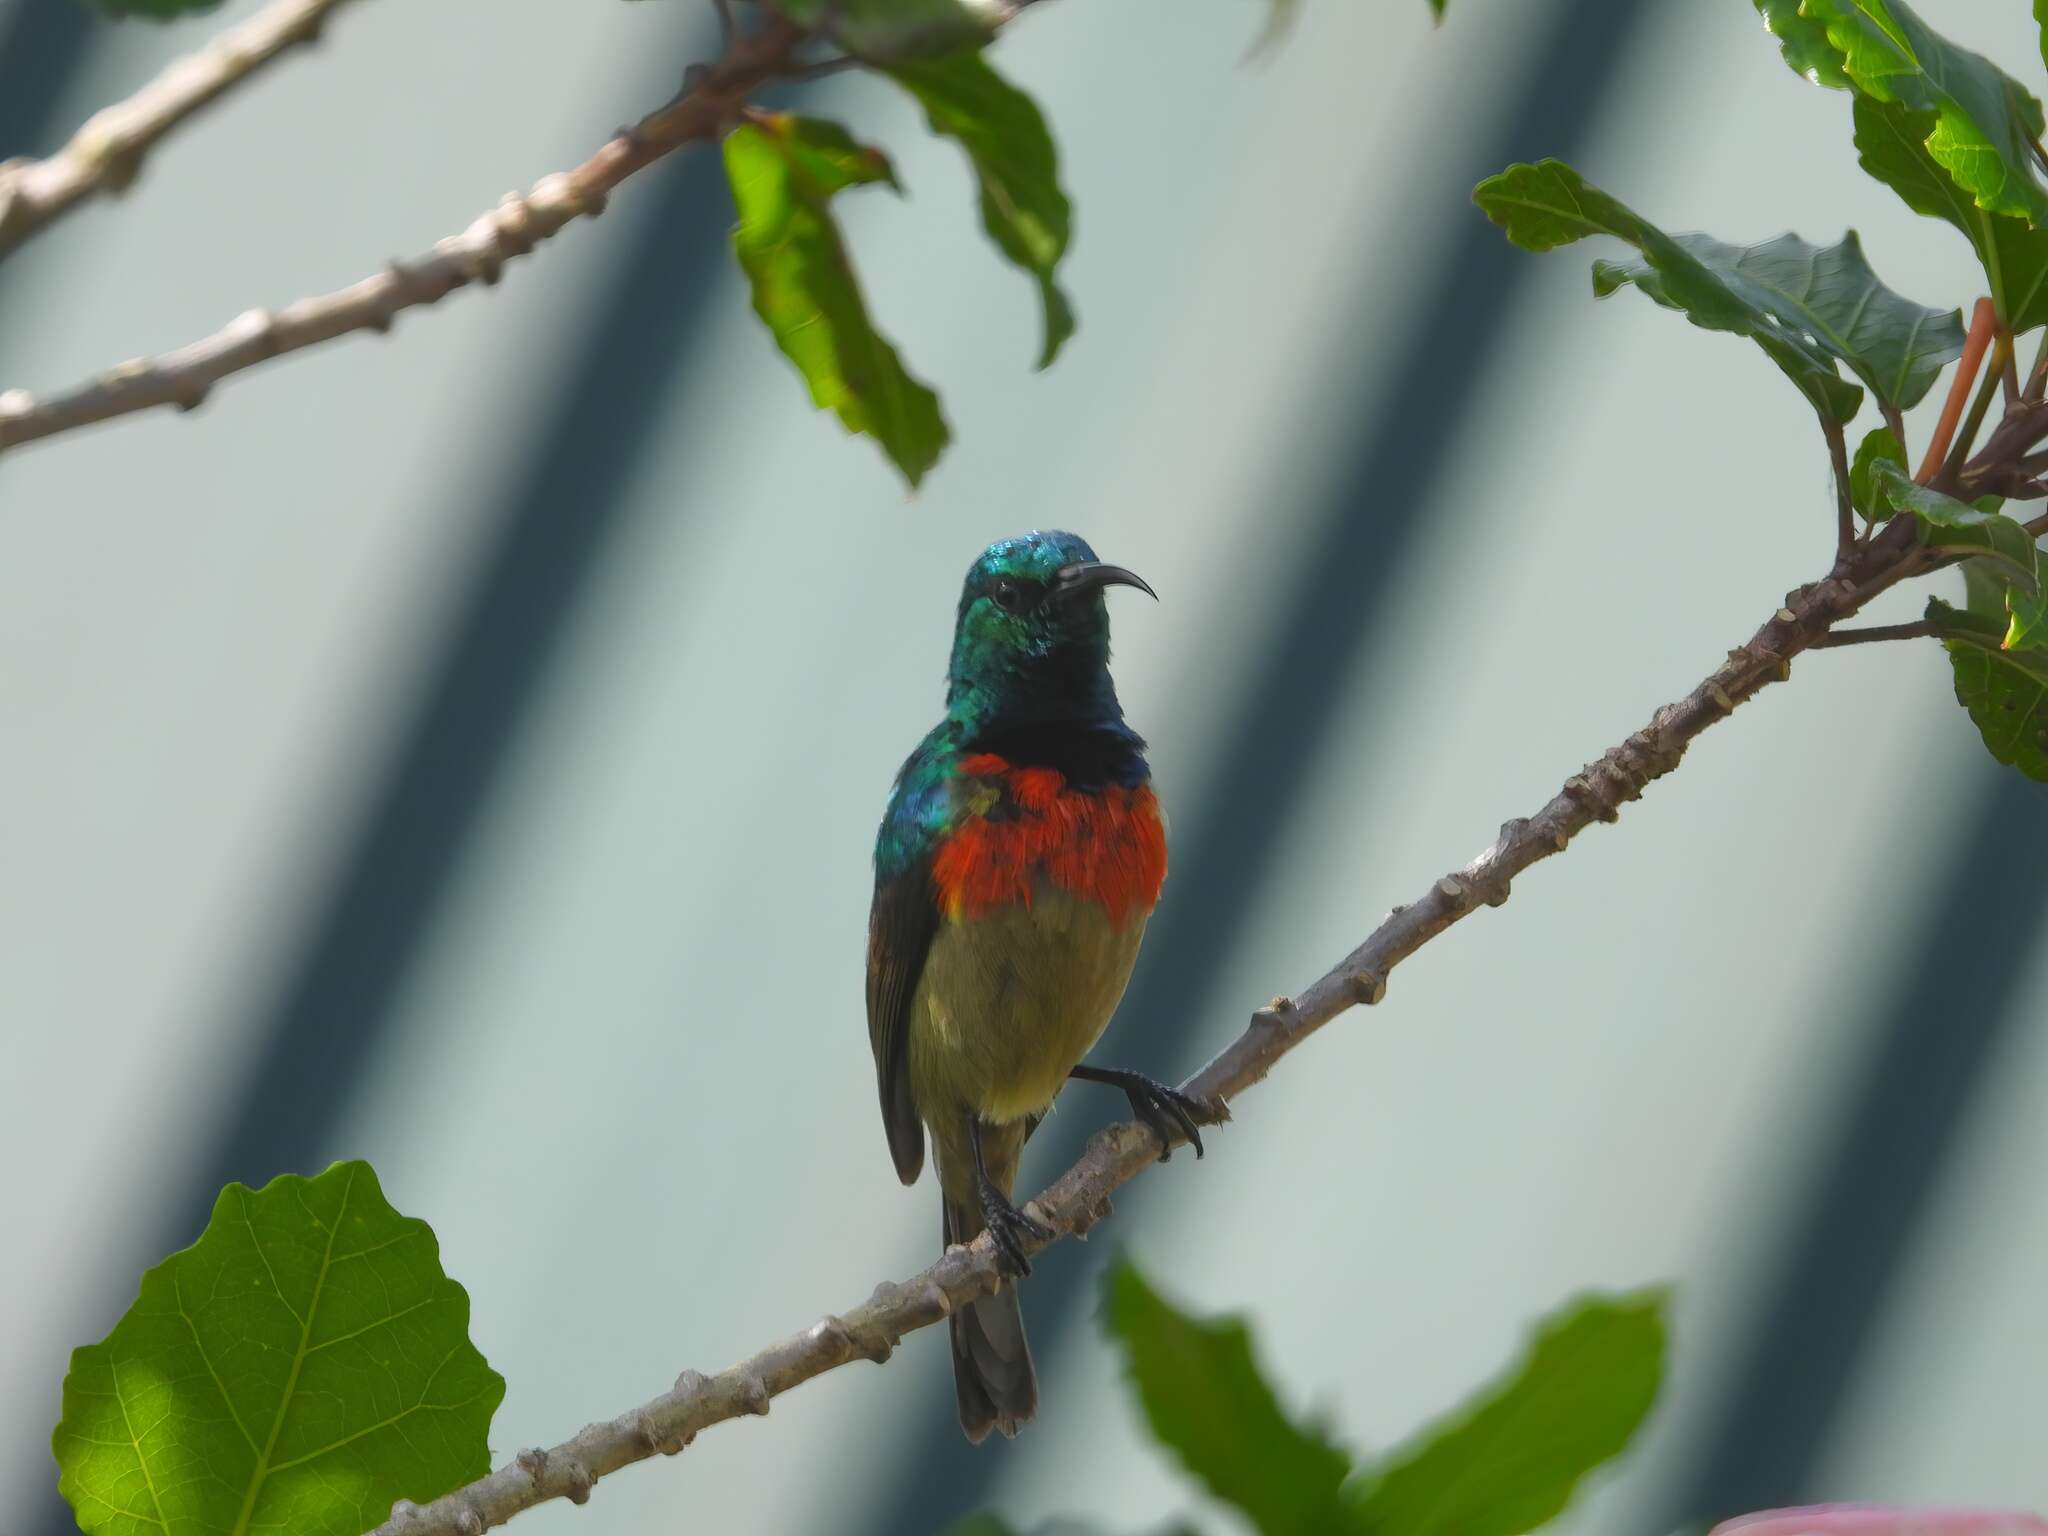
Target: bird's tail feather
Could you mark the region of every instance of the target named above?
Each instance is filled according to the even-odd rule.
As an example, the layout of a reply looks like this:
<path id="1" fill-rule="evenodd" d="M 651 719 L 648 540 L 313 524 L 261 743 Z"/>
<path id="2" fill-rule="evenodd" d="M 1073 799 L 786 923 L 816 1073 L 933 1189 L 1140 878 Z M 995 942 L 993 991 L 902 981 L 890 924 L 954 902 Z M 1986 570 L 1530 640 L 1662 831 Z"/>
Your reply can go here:
<path id="1" fill-rule="evenodd" d="M 1011 1438 L 1036 1415 L 1037 1384 L 1015 1285 L 1007 1283 L 1000 1292 L 977 1300 L 951 1315 L 949 1323 L 959 1416 L 963 1430 L 970 1442 L 980 1443 L 992 1428 Z M 984 1228 L 978 1213 L 948 1201 L 944 1201 L 944 1238 L 947 1245 L 970 1243 Z"/>

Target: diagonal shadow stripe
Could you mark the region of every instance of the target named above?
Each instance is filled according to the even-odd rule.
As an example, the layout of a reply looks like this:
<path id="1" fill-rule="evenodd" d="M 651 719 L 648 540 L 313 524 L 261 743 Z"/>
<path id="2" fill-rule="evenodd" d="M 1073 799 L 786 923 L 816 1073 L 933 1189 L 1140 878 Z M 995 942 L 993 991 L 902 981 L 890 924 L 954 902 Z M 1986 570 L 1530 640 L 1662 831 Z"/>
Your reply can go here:
<path id="1" fill-rule="evenodd" d="M 96 40 L 96 20 L 84 4 L 54 4 L 44 0 L 18 0 L 0 16 L 0 159 L 48 153 L 68 129 L 57 121 L 58 109 L 83 67 Z"/>
<path id="2" fill-rule="evenodd" d="M 1769 1258 L 1754 1317 L 1731 1384 L 1652 1530 L 1661 1532 L 1695 1519 L 1808 1502 L 1827 1494 L 1814 1481 L 1854 1395 L 1859 1367 L 1882 1328 L 2003 1045 L 2026 1024 L 2021 1003 L 2037 925 L 2039 871 L 2048 863 L 2048 791 L 1986 761 L 1963 792 L 1979 810 L 1954 843 L 1947 871 L 1929 889 L 1913 932 L 1898 936 L 1888 1005 L 1872 1024 L 1859 1078 Z M 2017 923 L 1999 922 L 1999 913 L 2029 914 Z"/>
<path id="3" fill-rule="evenodd" d="M 477 477 L 499 500 L 476 567 L 441 653 L 425 663 L 416 704 L 298 952 L 248 1032 L 251 1066 L 213 1142 L 165 1195 L 160 1223 L 79 1281 L 93 1292 L 88 1313 L 108 1324 L 133 1295 L 135 1274 L 202 1230 L 218 1188 L 236 1179 L 256 1186 L 282 1171 L 316 1172 L 389 1034 L 402 984 L 429 946 L 452 879 L 556 656 L 585 579 L 624 524 L 628 487 L 666 412 L 664 385 L 690 349 L 712 296 L 725 292 L 731 207 L 717 155 L 698 151 L 648 173 L 642 195 L 652 199 L 569 355 L 541 365 L 561 386 L 550 393 L 552 415 L 498 441 L 526 446 L 504 470 L 502 453 Z M 656 42 L 682 60 L 712 40 L 696 13 Z M 50 1536 L 77 1529 L 53 1493 L 39 1526 Z M 76 0 L 32 0 L 39 8 L 70 9 Z"/>
<path id="4" fill-rule="evenodd" d="M 1188 1067 L 1185 1020 L 1202 1016 L 1233 955 L 1242 912 L 1269 888 L 1284 828 L 1332 725 L 1328 698 L 1354 698 L 1382 599 L 1402 580 L 1420 505 L 1427 503 L 1469 420 L 1470 379 L 1483 371 L 1533 266 L 1463 199 L 1464 189 L 1513 160 L 1574 153 L 1617 79 L 1640 17 L 1658 8 L 1628 0 L 1554 0 L 1535 44 L 1468 142 L 1461 168 L 1433 167 L 1426 205 L 1440 208 L 1450 187 L 1459 205 L 1448 215 L 1454 231 L 1428 292 L 1413 303 L 1407 332 L 1381 365 L 1402 384 L 1400 409 L 1370 415 L 1328 502 L 1304 514 L 1311 531 L 1275 611 L 1280 623 L 1229 711 L 1213 775 L 1175 842 L 1175 897 L 1156 916 L 1113 1032 L 1119 1062 L 1177 1077 Z M 919 1366 L 929 1378 L 913 1416 L 888 1442 L 903 1448 L 882 1493 L 859 1527 L 873 1536 L 903 1536 L 937 1530 L 982 1506 L 1004 1465 L 1001 1448 L 968 1446 L 959 1432 L 943 1352 L 930 1350 Z M 1064 1343 L 1090 1317 L 1098 1267 L 1065 1247 L 1050 1254 L 1024 1292 L 1026 1317 L 1041 1366 L 1056 1366 Z M 1033 1141 L 1032 1164 L 1042 1176 L 1076 1158 L 1093 1124 L 1085 1117 L 1054 1117 Z M 1125 1218 L 1147 1198 L 1139 1184 L 1117 1197 Z M 1360 398 L 1373 398 L 1376 375 L 1355 381 Z M 1291 743 L 1286 754 L 1267 749 L 1275 738 Z"/>

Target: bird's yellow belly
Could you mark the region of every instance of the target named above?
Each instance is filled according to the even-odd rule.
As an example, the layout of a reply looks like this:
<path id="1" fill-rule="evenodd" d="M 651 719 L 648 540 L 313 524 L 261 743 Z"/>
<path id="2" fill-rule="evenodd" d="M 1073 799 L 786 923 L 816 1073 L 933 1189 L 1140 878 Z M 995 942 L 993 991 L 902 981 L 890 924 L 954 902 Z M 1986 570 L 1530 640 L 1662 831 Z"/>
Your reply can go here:
<path id="1" fill-rule="evenodd" d="M 908 1054 L 913 1095 L 921 1113 L 942 1140 L 955 1130 L 939 1119 L 969 1108 L 986 1123 L 1002 1124 L 1045 1112 L 1074 1067 L 1101 1036 L 1125 989 L 1143 936 L 1147 913 L 1132 913 L 1114 927 L 1100 903 L 1070 894 L 1040 880 L 1028 905 L 1003 908 L 970 920 L 944 919 L 928 953 L 909 1021 Z"/>

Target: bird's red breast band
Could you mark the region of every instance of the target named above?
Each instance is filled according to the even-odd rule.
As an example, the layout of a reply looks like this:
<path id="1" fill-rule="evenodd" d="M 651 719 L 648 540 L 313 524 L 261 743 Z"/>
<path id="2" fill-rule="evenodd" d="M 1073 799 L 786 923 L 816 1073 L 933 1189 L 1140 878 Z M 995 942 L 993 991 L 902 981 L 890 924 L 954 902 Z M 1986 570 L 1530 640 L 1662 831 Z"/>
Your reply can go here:
<path id="1" fill-rule="evenodd" d="M 1149 785 L 1105 787 L 1097 791 L 1070 790 L 1059 771 L 1045 767 L 1014 768 L 1002 757 L 984 752 L 961 758 L 957 772 L 963 777 L 994 781 L 1017 814 L 996 818 L 976 814 L 943 838 L 933 856 L 932 877 L 942 909 L 955 917 L 975 918 L 1002 906 L 1030 903 L 1033 879 L 1042 875 L 1063 891 L 1102 904 L 1112 923 L 1120 927 L 1133 913 L 1149 913 L 1156 902 L 1167 868 L 1165 835 L 1155 796 Z"/>

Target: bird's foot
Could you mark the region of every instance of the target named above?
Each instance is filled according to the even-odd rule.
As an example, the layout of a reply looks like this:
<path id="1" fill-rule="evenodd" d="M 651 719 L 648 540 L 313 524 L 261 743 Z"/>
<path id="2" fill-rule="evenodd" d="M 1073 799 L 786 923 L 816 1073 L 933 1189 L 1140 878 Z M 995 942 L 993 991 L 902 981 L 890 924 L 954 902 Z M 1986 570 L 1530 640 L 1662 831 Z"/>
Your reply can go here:
<path id="1" fill-rule="evenodd" d="M 1077 1066 L 1069 1075 L 1079 1079 L 1104 1083 L 1124 1090 L 1135 1116 L 1155 1132 L 1161 1143 L 1160 1162 L 1170 1161 L 1172 1138 L 1176 1131 L 1185 1136 L 1199 1160 L 1205 1152 L 1198 1126 L 1219 1124 L 1230 1119 L 1228 1107 L 1222 1100 L 1198 1098 L 1144 1074 L 1129 1070 Z"/>
<path id="2" fill-rule="evenodd" d="M 995 1245 L 999 1269 L 1014 1277 L 1021 1278 L 1030 1276 L 1031 1266 L 1024 1250 L 1026 1240 L 1049 1241 L 1056 1235 L 1052 1229 L 1023 1212 L 988 1179 L 979 1179 L 977 1192 L 983 1222 Z"/>

